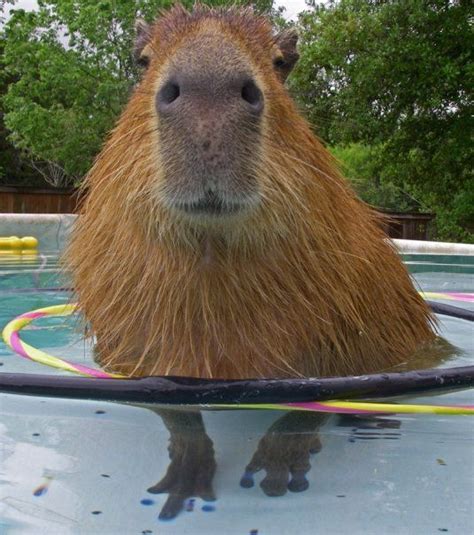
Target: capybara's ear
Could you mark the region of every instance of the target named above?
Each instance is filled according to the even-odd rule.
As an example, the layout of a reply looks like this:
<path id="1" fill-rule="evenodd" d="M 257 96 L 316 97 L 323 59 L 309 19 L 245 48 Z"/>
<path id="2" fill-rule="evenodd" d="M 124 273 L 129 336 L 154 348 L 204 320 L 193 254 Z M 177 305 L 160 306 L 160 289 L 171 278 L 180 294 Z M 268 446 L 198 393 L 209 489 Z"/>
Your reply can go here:
<path id="1" fill-rule="evenodd" d="M 298 35 L 296 31 L 292 29 L 282 31 L 275 36 L 275 41 L 278 51 L 273 60 L 274 67 L 282 81 L 284 82 L 299 58 L 297 47 Z"/>
<path id="2" fill-rule="evenodd" d="M 150 42 L 151 38 L 151 27 L 143 18 L 138 18 L 135 23 L 135 29 L 136 35 L 135 44 L 134 48 L 133 53 L 135 60 L 140 66 L 147 67 L 150 59 L 145 50 L 146 45 Z"/>

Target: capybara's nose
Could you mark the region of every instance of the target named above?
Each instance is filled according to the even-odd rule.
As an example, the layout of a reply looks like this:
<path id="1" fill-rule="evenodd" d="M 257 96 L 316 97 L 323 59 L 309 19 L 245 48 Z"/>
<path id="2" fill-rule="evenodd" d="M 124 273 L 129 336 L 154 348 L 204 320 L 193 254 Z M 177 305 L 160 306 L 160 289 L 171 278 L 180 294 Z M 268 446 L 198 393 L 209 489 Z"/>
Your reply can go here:
<path id="1" fill-rule="evenodd" d="M 199 111 L 199 106 L 213 107 L 243 112 L 258 117 L 262 113 L 264 106 L 264 98 L 262 92 L 253 78 L 247 74 L 230 76 L 200 76 L 178 75 L 170 76 L 157 92 L 156 103 L 157 110 L 160 115 L 171 116 L 184 112 L 195 113 Z"/>

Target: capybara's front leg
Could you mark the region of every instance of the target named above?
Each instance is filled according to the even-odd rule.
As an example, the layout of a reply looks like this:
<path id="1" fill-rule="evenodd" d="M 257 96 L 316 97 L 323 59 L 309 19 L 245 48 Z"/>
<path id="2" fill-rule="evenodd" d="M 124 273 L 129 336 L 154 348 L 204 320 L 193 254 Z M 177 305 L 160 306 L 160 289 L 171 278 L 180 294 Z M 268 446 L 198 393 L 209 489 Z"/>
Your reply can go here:
<path id="1" fill-rule="evenodd" d="M 159 519 L 173 519 L 183 508 L 185 501 L 189 498 L 195 496 L 207 501 L 215 500 L 212 482 L 216 469 L 214 454 L 213 442 L 206 433 L 201 413 L 196 411 L 187 411 L 164 409 L 153 409 L 161 417 L 170 434 L 169 452 L 170 462 L 166 475 L 157 483 L 148 489 L 151 494 L 168 493 L 168 498 L 160 512 Z"/>
<path id="2" fill-rule="evenodd" d="M 288 490 L 295 492 L 301 492 L 307 489 L 309 485 L 306 476 L 310 469 L 310 454 L 320 452 L 321 446 L 318 431 L 321 425 L 327 420 L 328 416 L 324 414 L 312 412 L 295 411 L 287 414 L 277 420 L 268 430 L 264 437 L 260 440 L 257 450 L 245 470 L 240 482 L 242 487 L 249 488 L 254 485 L 253 474 L 263 469 L 267 472 L 260 485 L 265 494 L 269 496 L 281 496 Z"/>

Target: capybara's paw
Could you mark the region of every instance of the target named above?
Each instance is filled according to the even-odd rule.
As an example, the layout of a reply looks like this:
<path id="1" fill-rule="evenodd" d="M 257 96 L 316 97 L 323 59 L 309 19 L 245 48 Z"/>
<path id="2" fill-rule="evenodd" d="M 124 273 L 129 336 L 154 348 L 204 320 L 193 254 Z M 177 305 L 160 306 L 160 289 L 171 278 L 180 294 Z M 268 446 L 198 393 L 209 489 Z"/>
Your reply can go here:
<path id="1" fill-rule="evenodd" d="M 292 492 L 301 492 L 307 490 L 309 485 L 306 475 L 310 469 L 310 455 L 319 452 L 322 446 L 317 431 L 325 418 L 318 414 L 306 415 L 291 413 L 276 421 L 260 441 L 257 450 L 246 468 L 239 484 L 244 488 L 250 488 L 254 486 L 254 474 L 262 470 L 267 473 L 259 485 L 265 494 L 272 497 L 284 495 L 288 490 Z"/>
<path id="2" fill-rule="evenodd" d="M 206 434 L 202 433 L 199 437 L 189 435 L 171 439 L 169 450 L 171 461 L 166 474 L 162 480 L 149 488 L 148 492 L 153 494 L 168 493 L 168 497 L 158 517 L 162 520 L 168 520 L 176 517 L 183 508 L 186 500 L 191 497 L 199 497 L 206 501 L 212 501 L 216 499 L 212 485 L 212 481 L 216 470 L 216 463 L 214 457 L 213 443 Z"/>

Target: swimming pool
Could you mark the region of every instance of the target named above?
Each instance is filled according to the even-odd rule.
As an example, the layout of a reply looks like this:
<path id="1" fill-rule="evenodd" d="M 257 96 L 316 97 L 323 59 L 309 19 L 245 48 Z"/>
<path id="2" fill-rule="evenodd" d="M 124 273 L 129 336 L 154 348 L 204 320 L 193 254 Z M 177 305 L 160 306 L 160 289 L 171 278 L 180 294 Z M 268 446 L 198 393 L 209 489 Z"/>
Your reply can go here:
<path id="1" fill-rule="evenodd" d="M 170 521 L 157 518 L 169 495 L 146 492 L 164 476 L 170 464 L 167 450 L 169 434 L 160 415 L 151 407 L 86 400 L 67 400 L 2 394 L 0 398 L 0 436 L 2 456 L 0 502 L 0 532 L 42 534 L 123 534 L 142 533 L 266 535 L 302 533 L 351 534 L 473 533 L 473 422 L 469 417 L 428 415 L 332 416 L 320 430 L 321 452 L 310 455 L 309 488 L 302 492 L 288 492 L 278 497 L 267 497 L 259 485 L 264 476 L 261 471 L 240 481 L 265 432 L 285 413 L 277 411 L 202 411 L 208 439 L 204 439 L 202 427 L 193 428 L 191 437 L 182 437 L 184 427 L 175 428 L 175 446 L 179 451 L 181 438 L 188 446 L 188 472 L 171 474 L 182 483 L 174 494 L 185 494 L 191 477 L 195 476 L 198 497 L 186 497 L 183 511 Z M 58 242 L 44 240 L 47 246 L 39 256 L 0 258 L 0 326 L 22 312 L 69 301 L 71 294 L 61 289 L 69 285 L 57 272 Z M 435 292 L 474 292 L 474 257 L 446 255 L 411 255 L 403 257 L 423 291 Z M 82 340 L 74 318 L 40 318 L 21 336 L 32 345 L 83 364 L 91 365 L 91 347 Z M 440 326 L 442 335 L 463 352 L 442 366 L 472 365 L 474 356 L 472 324 L 454 318 L 442 317 Z M 23 359 L 15 355 L 2 343 L 0 347 L 0 372 L 63 373 Z M 284 423 L 274 426 L 272 447 L 284 453 L 311 435 L 302 428 L 289 430 Z M 458 391 L 437 396 L 436 404 L 474 404 L 472 391 Z M 196 457 L 197 450 L 210 452 L 212 440 L 217 468 L 212 486 L 217 499 L 212 502 L 205 474 L 213 471 L 207 455 Z M 276 466 L 274 472 L 285 478 L 285 468 Z M 470 302 L 455 302 L 457 306 L 474 308 Z M 409 402 L 434 402 L 425 396 Z"/>

